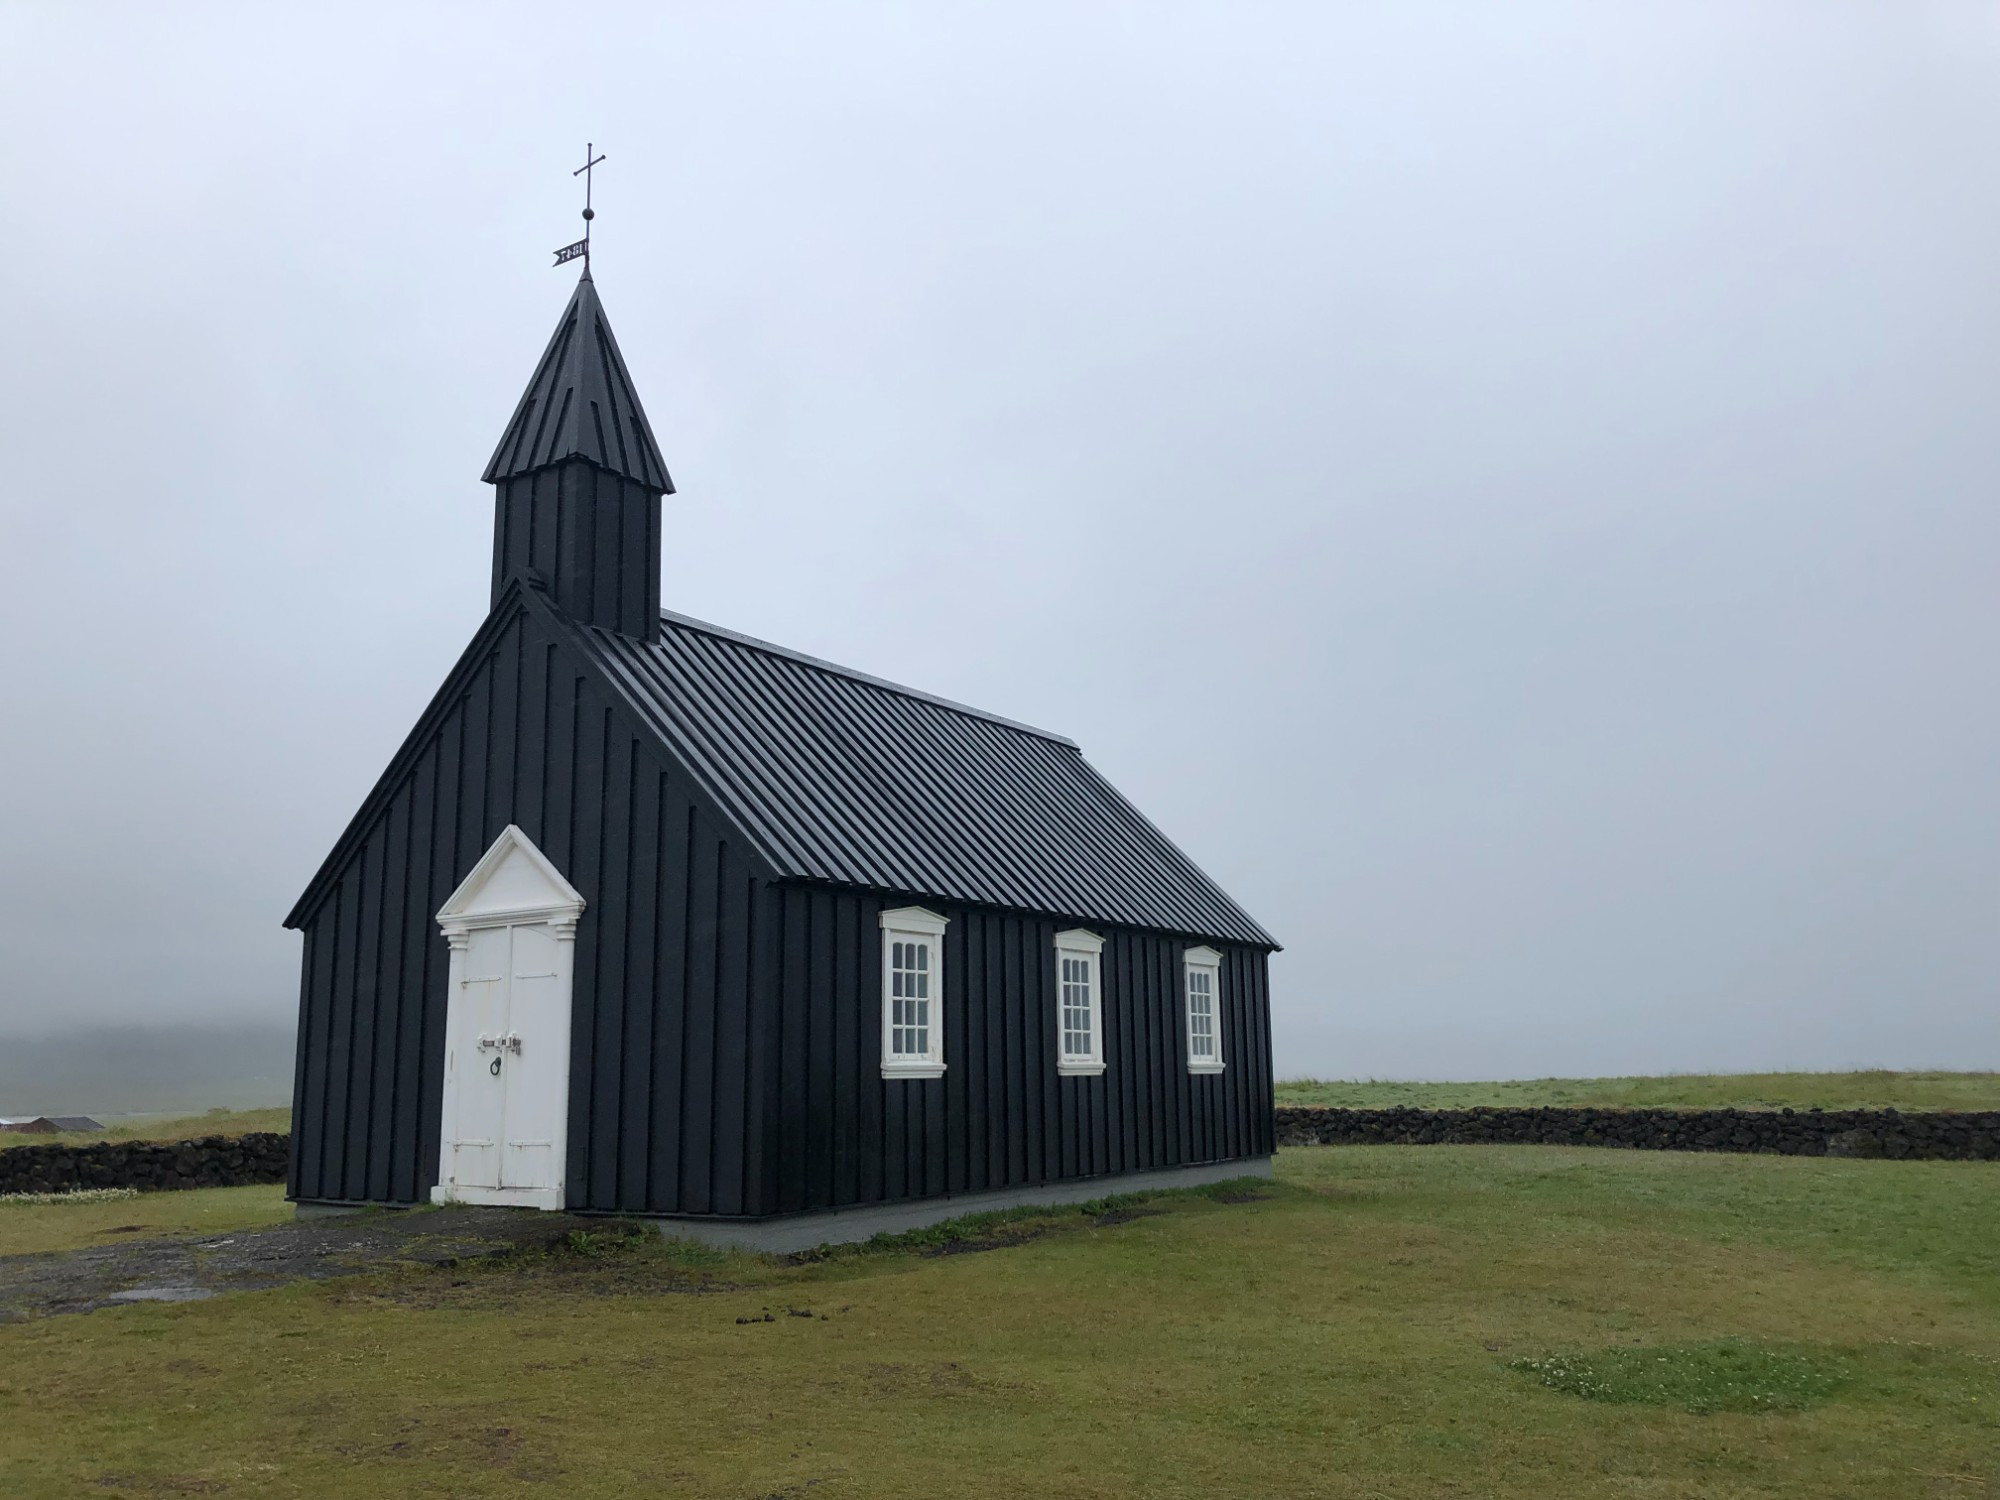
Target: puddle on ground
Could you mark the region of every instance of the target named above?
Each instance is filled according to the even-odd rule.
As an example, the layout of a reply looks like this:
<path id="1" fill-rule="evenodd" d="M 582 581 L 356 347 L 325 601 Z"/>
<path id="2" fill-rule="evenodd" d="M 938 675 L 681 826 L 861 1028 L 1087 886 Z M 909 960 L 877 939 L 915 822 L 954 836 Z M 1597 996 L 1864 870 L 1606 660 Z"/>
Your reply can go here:
<path id="1" fill-rule="evenodd" d="M 83 1249 L 0 1256 L 0 1327 L 31 1317 L 128 1305 L 189 1303 L 235 1292 L 350 1275 L 393 1264 L 448 1264 L 541 1244 L 553 1234 L 559 1242 L 571 1228 L 597 1235 L 607 1232 L 605 1221 L 523 1213 L 511 1207 L 453 1207 L 398 1222 L 397 1216 L 328 1222 L 307 1220 L 242 1230 L 202 1240 L 145 1239 L 138 1224 L 112 1226 L 102 1240 Z"/>

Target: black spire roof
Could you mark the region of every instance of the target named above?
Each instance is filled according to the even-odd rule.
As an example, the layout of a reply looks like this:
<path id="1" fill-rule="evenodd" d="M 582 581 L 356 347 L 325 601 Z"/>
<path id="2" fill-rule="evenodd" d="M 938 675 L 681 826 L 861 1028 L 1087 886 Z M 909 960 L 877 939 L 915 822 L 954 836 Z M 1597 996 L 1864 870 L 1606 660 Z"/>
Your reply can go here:
<path id="1" fill-rule="evenodd" d="M 576 457 L 659 492 L 675 491 L 589 274 L 586 269 L 482 478 L 492 484 Z"/>

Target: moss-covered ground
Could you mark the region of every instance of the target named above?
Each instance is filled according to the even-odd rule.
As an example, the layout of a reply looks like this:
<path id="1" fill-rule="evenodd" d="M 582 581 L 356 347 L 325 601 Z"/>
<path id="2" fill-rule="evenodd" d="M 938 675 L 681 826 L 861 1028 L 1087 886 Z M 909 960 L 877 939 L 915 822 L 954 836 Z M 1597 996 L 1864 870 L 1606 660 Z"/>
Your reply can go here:
<path id="1" fill-rule="evenodd" d="M 2000 1494 L 2000 1167 L 1530 1148 L 1310 1148 L 1281 1155 L 1278 1181 L 1258 1189 L 1050 1212 L 796 1264 L 716 1254 L 606 1227 L 542 1252 L 444 1270 L 408 1270 L 178 1306 L 138 1306 L 0 1327 L 0 1494 L 307 1496 L 1231 1496 L 1979 1497 Z"/>
<path id="2" fill-rule="evenodd" d="M 1440 1108 L 1560 1106 L 1603 1107 L 1798 1109 L 2000 1110 L 2000 1072 L 1907 1072 L 1867 1070 L 1850 1072 L 1815 1072 L 1528 1080 L 1462 1083 L 1297 1079 L 1281 1082 L 1276 1090 L 1279 1104 L 1369 1108 L 1407 1107 Z"/>
<path id="3" fill-rule="evenodd" d="M 291 1220 L 293 1206 L 284 1200 L 283 1184 L 253 1187 L 156 1192 L 109 1198 L 83 1193 L 75 1203 L 36 1204 L 0 1199 L 0 1256 L 78 1249 L 121 1241 L 186 1236 L 208 1236 Z"/>

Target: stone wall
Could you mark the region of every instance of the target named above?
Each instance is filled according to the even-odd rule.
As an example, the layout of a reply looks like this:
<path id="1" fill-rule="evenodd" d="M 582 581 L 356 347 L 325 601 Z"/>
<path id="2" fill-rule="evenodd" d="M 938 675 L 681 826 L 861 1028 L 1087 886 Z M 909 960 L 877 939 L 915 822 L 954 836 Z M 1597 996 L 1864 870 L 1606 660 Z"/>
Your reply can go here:
<path id="1" fill-rule="evenodd" d="M 143 1191 L 230 1186 L 283 1182 L 287 1175 L 289 1136 L 277 1133 L 252 1133 L 229 1137 L 217 1136 L 175 1143 L 127 1142 L 34 1145 L 0 1149 L 0 1194 L 23 1192 L 64 1192 L 82 1188 L 136 1188 Z"/>
<path id="2" fill-rule="evenodd" d="M 1351 1109 L 1280 1106 L 1276 1111 L 1276 1139 L 1280 1147 L 1314 1144 L 1531 1144 L 1903 1159 L 2000 1160 L 2000 1112 L 1902 1114 L 1894 1110 L 1792 1111 L 1545 1108 Z"/>
<path id="3" fill-rule="evenodd" d="M 2000 1112 L 1939 1113 L 1549 1108 L 1417 1109 L 1345 1109 L 1281 1106 L 1275 1112 L 1279 1147 L 1319 1144 L 1531 1144 L 1896 1159 L 2000 1160 Z M 146 1191 L 284 1182 L 287 1176 L 289 1136 L 274 1132 L 161 1144 L 148 1142 L 32 1145 L 0 1149 L 0 1192 L 63 1192 L 79 1188 L 131 1187 Z"/>

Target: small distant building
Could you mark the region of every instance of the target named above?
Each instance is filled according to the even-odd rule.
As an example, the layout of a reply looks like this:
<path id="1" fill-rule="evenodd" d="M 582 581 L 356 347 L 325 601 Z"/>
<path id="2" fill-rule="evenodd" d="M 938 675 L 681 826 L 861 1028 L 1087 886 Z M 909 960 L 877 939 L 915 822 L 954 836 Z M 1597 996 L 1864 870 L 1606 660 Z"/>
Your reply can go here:
<path id="1" fill-rule="evenodd" d="M 101 1122 L 86 1116 L 37 1116 L 33 1117 L 0 1117 L 0 1131 L 27 1133 L 54 1133 L 102 1131 L 105 1127 Z"/>

